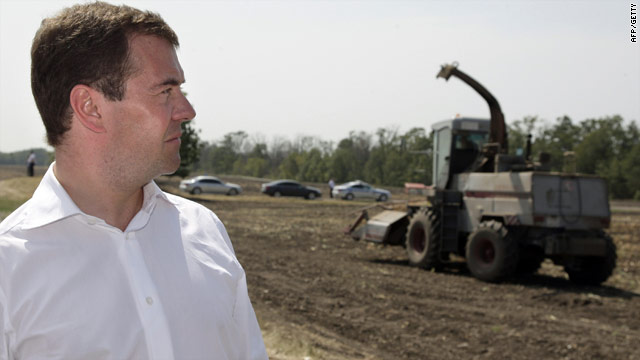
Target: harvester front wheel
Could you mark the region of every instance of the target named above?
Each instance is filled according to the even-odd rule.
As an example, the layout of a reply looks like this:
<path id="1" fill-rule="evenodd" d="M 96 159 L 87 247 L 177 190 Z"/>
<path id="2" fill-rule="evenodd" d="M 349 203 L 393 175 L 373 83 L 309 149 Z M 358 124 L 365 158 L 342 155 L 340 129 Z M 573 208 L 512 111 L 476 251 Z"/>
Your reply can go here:
<path id="1" fill-rule="evenodd" d="M 410 265 L 428 269 L 435 268 L 439 268 L 441 264 L 439 254 L 441 245 L 440 230 L 440 218 L 435 211 L 430 210 L 428 211 L 421 211 L 414 215 L 411 220 L 407 229 L 406 242 L 406 249 Z"/>
<path id="2" fill-rule="evenodd" d="M 602 232 L 598 235 L 605 241 L 606 247 L 606 254 L 602 257 L 584 257 L 575 259 L 571 264 L 565 266 L 565 270 L 568 274 L 571 282 L 582 285 L 598 285 L 607 280 L 611 275 L 616 266 L 617 255 L 616 254 L 616 247 L 611 237 L 606 232 Z"/>
<path id="3" fill-rule="evenodd" d="M 518 245 L 516 241 L 510 237 L 507 229 L 502 223 L 492 220 L 481 223 L 474 232 L 469 235 L 468 241 L 466 247 L 466 256 L 467 266 L 474 277 L 487 282 L 498 282 L 512 276 L 516 271 L 518 263 Z"/>

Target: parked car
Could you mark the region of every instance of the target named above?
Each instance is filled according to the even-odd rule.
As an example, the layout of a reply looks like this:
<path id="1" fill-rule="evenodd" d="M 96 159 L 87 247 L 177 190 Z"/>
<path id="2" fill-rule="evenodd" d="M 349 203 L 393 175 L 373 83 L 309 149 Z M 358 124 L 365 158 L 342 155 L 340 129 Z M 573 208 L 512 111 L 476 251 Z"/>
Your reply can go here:
<path id="1" fill-rule="evenodd" d="M 321 197 L 321 190 L 317 188 L 309 186 L 305 186 L 294 180 L 278 180 L 263 184 L 262 183 L 261 192 L 274 197 L 285 196 L 296 196 L 303 197 L 307 199 L 314 199 L 317 197 Z"/>
<path id="2" fill-rule="evenodd" d="M 193 194 L 208 193 L 214 193 L 230 195 L 236 195 L 242 192 L 241 186 L 236 184 L 223 182 L 219 178 L 211 176 L 196 176 L 196 177 L 186 180 L 181 181 L 180 186 L 180 190 Z"/>
<path id="3" fill-rule="evenodd" d="M 357 180 L 342 184 L 334 187 L 332 193 L 333 197 L 349 200 L 358 199 L 372 199 L 378 201 L 388 201 L 391 197 L 391 193 L 387 190 L 372 187 L 372 186 L 365 182 L 358 180 Z"/>

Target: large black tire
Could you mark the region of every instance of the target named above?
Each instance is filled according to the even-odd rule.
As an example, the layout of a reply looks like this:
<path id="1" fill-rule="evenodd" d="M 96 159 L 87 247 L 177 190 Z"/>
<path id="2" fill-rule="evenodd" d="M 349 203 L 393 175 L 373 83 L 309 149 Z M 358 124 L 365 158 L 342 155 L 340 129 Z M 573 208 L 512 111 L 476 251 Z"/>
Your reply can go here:
<path id="1" fill-rule="evenodd" d="M 388 199 L 387 195 L 383 194 L 377 199 L 377 201 L 382 202 L 386 202 Z"/>
<path id="2" fill-rule="evenodd" d="M 502 223 L 492 220 L 481 223 L 474 232 L 469 235 L 466 247 L 466 256 L 467 266 L 474 277 L 487 282 L 499 282 L 511 276 L 516 273 L 518 262 L 518 243 L 510 237 L 507 229 Z"/>
<path id="3" fill-rule="evenodd" d="M 442 264 L 440 260 L 441 239 L 440 230 L 441 223 L 437 212 L 431 210 L 427 211 L 424 210 L 417 213 L 411 218 L 406 235 L 406 249 L 410 265 L 427 269 L 439 269 Z"/>
<path id="4" fill-rule="evenodd" d="M 576 258 L 571 264 L 565 266 L 565 270 L 568 274 L 571 282 L 582 285 L 599 285 L 608 279 L 612 274 L 616 266 L 617 256 L 616 251 L 616 247 L 611 237 L 606 232 L 602 232 L 598 235 L 605 241 L 606 247 L 606 253 L 604 257 L 592 257 L 594 256 Z"/>
<path id="5" fill-rule="evenodd" d="M 197 187 L 193 188 L 195 189 L 192 189 L 191 193 L 195 195 L 201 194 L 202 192 L 201 188 Z"/>
<path id="6" fill-rule="evenodd" d="M 238 194 L 238 190 L 237 190 L 233 188 L 229 190 L 227 194 L 228 195 L 233 196 Z"/>
<path id="7" fill-rule="evenodd" d="M 309 192 L 308 194 L 307 192 L 306 199 L 311 200 L 315 199 L 316 198 L 316 194 L 313 192 Z"/>
<path id="8" fill-rule="evenodd" d="M 279 191 L 275 191 L 272 195 L 274 197 L 281 197 L 281 193 Z"/>
<path id="9" fill-rule="evenodd" d="M 354 195 L 352 193 L 348 193 L 345 197 L 346 200 L 352 200 L 354 199 Z"/>

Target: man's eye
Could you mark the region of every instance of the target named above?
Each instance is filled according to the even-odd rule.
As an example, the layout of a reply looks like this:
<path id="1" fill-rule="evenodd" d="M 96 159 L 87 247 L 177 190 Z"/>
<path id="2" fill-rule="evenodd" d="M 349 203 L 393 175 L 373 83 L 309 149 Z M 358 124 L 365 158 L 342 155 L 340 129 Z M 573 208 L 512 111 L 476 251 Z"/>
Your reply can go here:
<path id="1" fill-rule="evenodd" d="M 172 90 L 172 88 L 168 88 L 164 90 L 163 89 L 162 94 L 170 94 Z"/>

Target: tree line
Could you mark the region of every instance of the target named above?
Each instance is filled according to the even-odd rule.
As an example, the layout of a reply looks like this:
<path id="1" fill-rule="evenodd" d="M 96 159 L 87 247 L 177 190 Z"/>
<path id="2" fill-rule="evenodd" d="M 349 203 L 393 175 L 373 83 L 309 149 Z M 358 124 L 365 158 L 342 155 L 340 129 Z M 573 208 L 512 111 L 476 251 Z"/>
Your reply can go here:
<path id="1" fill-rule="evenodd" d="M 192 173 L 231 174 L 265 178 L 286 178 L 309 182 L 326 182 L 332 178 L 338 183 L 359 179 L 382 186 L 403 186 L 405 182 L 432 183 L 432 153 L 433 140 L 431 131 L 424 128 L 414 128 L 404 133 L 392 128 L 382 128 L 373 132 L 353 131 L 338 142 L 326 141 L 308 136 L 300 136 L 292 140 L 279 136 L 267 141 L 262 137 L 239 131 L 226 134 L 219 140 L 210 142 L 202 141 L 195 123 L 183 123 L 183 132 L 181 152 L 182 163 L 175 175 L 184 177 Z M 574 170 L 581 173 L 597 175 L 607 180 L 611 198 L 640 200 L 640 131 L 634 121 L 625 122 L 622 117 L 616 115 L 602 118 L 588 119 L 576 122 L 567 116 L 560 117 L 550 124 L 533 115 L 508 123 L 509 153 L 520 154 L 525 147 L 528 133 L 532 135 L 532 153 L 534 157 L 543 152 L 551 155 L 551 171 L 566 171 L 566 153 L 574 153 Z M 29 150 L 11 153 L 0 153 L 0 164 L 20 164 L 25 166 Z M 35 149 L 40 164 L 49 163 L 54 158 L 43 149 Z"/>
<path id="2" fill-rule="evenodd" d="M 300 136 L 292 140 L 279 137 L 268 142 L 263 138 L 240 131 L 225 134 L 219 141 L 203 142 L 192 126 L 186 124 L 188 137 L 183 136 L 183 149 L 190 149 L 190 155 L 183 154 L 184 163 L 178 175 L 186 176 L 190 172 L 220 174 L 231 174 L 265 178 L 286 178 L 309 182 L 326 182 L 332 178 L 338 183 L 359 179 L 382 186 L 403 186 L 405 182 L 432 183 L 432 154 L 433 138 L 430 130 L 423 128 L 413 128 L 404 133 L 392 128 L 381 128 L 374 132 L 354 131 L 336 143 L 307 136 Z M 526 145 L 527 134 L 532 134 L 532 152 L 534 156 L 543 152 L 551 155 L 551 171 L 566 171 L 566 154 L 573 154 L 573 170 L 581 173 L 597 175 L 606 179 L 611 197 L 623 199 L 633 198 L 640 200 L 640 132 L 635 122 L 627 122 L 617 115 L 607 117 L 575 122 L 567 116 L 559 117 L 555 122 L 547 123 L 535 116 L 519 119 L 508 124 L 509 150 L 510 154 L 521 154 Z"/>

